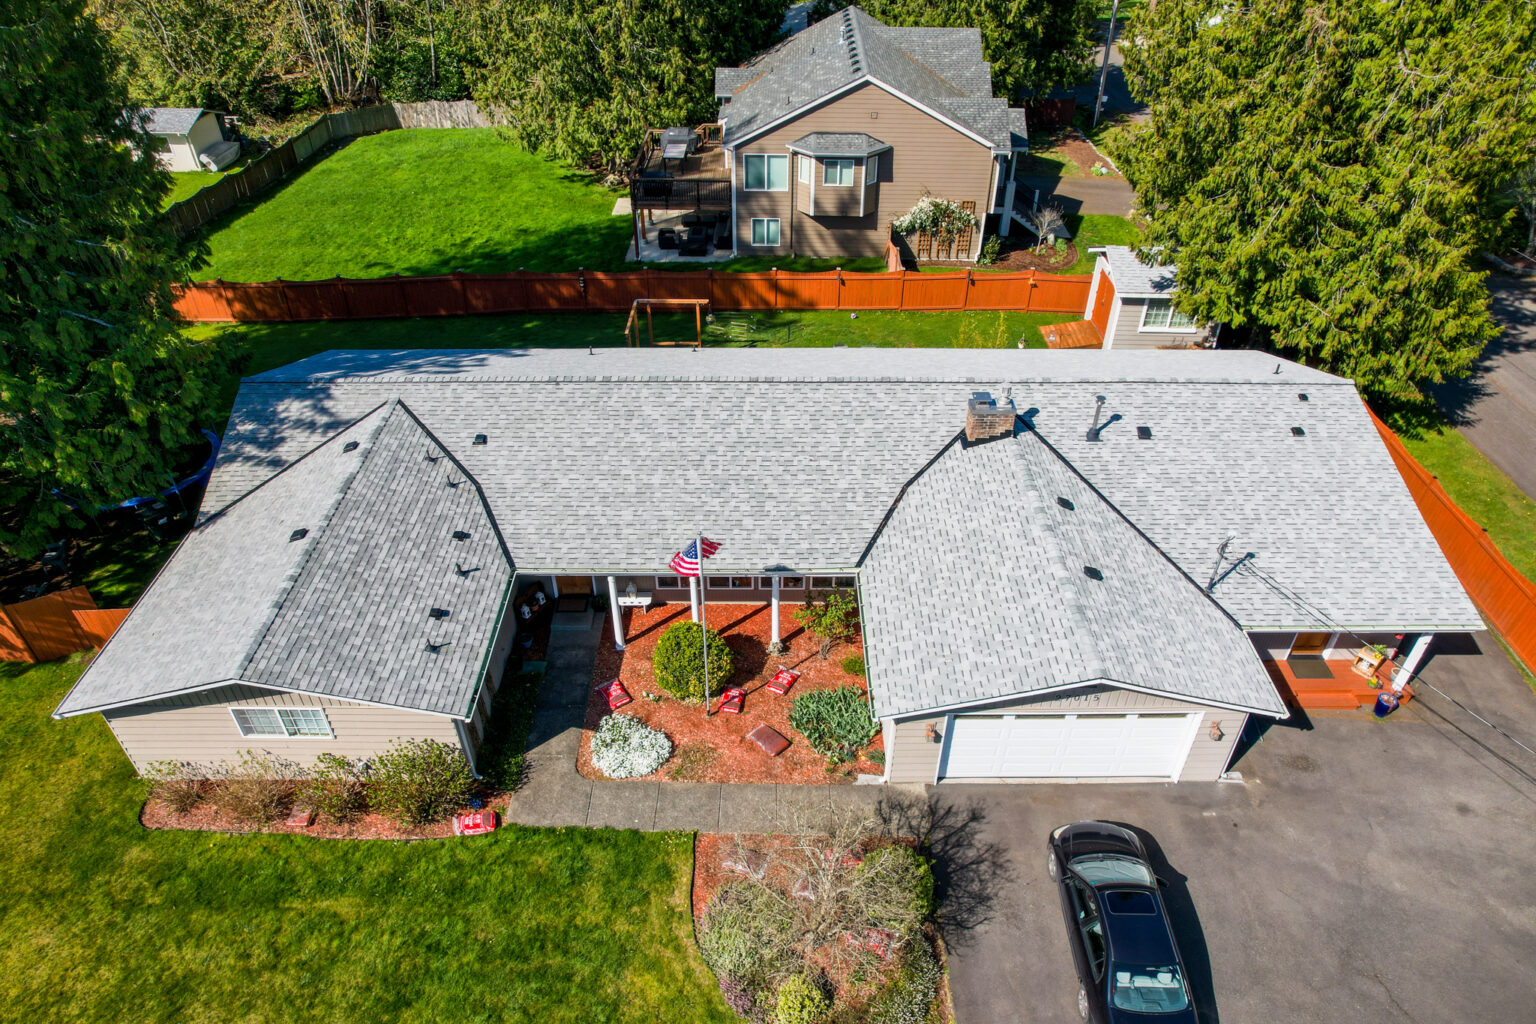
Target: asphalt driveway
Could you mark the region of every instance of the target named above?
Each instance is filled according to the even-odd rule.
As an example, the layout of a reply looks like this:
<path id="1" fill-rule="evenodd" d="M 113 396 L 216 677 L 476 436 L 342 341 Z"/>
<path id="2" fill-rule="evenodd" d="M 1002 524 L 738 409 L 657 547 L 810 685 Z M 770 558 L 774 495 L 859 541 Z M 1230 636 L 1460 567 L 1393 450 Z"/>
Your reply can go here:
<path id="1" fill-rule="evenodd" d="M 1076 1021 L 1076 983 L 1054 888 L 1045 875 L 1044 839 L 1055 825 L 1086 818 L 1115 820 L 1141 831 L 1169 888 L 1165 891 L 1203 1022 L 1418 1022 L 1531 1020 L 1536 990 L 1536 758 L 1472 717 L 1473 712 L 1536 748 L 1536 698 L 1491 638 L 1483 637 L 1487 653 L 1439 651 L 1423 674 L 1448 697 L 1430 691 L 1383 722 L 1364 712 L 1315 716 L 1310 723 L 1269 729 L 1237 764 L 1246 782 L 1168 786 L 975 786 L 934 788 L 940 820 L 937 838 L 957 1024 Z"/>

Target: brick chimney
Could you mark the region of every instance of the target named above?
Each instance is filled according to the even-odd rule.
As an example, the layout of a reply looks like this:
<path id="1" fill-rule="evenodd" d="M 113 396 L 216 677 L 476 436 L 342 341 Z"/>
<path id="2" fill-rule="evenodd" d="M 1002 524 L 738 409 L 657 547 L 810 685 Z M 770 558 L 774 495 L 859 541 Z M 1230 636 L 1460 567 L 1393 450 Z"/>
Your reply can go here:
<path id="1" fill-rule="evenodd" d="M 968 445 L 1013 436 L 1016 412 L 1011 397 L 996 401 L 988 392 L 975 392 L 969 401 L 965 429 L 965 435 Z"/>

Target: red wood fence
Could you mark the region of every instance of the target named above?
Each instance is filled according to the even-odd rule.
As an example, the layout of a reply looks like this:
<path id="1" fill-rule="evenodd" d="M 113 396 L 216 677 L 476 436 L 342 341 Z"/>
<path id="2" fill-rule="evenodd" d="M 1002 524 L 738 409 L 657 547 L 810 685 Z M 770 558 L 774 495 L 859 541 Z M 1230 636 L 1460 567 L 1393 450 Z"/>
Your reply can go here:
<path id="1" fill-rule="evenodd" d="M 1432 474 L 1414 459 L 1394 432 L 1372 414 L 1373 420 L 1409 490 L 1459 580 L 1487 620 L 1529 668 L 1536 669 L 1536 586 L 1510 564 L 1486 535 L 1485 531 L 1452 501 Z"/>
<path id="2" fill-rule="evenodd" d="M 94 609 L 96 604 L 85 586 L 75 587 L 11 605 L 0 606 L 0 660 L 34 663 L 53 660 L 95 645 L 93 640 L 81 628 L 74 611 Z"/>
<path id="3" fill-rule="evenodd" d="M 636 299 L 706 299 L 717 310 L 1001 310 L 1083 314 L 1091 276 L 959 271 L 944 273 L 893 272 L 871 273 L 769 271 L 759 273 L 638 271 L 611 273 L 600 272 L 473 274 L 295 282 L 280 280 L 262 283 L 202 282 L 182 286 L 176 301 L 177 311 L 189 321 L 289 321 L 450 316 L 522 312 L 625 312 Z"/>

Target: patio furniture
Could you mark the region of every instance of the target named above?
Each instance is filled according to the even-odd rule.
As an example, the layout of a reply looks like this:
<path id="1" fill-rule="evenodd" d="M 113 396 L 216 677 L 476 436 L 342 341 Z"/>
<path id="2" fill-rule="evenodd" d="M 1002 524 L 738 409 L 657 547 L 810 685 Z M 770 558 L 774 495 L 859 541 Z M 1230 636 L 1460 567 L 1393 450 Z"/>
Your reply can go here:
<path id="1" fill-rule="evenodd" d="M 766 689 L 780 695 L 786 695 L 801 675 L 801 673 L 780 666 L 778 670 L 766 685 Z"/>
<path id="2" fill-rule="evenodd" d="M 719 712 L 738 714 L 742 712 L 745 694 L 745 690 L 739 687 L 731 687 L 724 691 L 721 702 L 717 710 Z"/>
<path id="3" fill-rule="evenodd" d="M 790 746 L 790 741 L 776 730 L 766 724 L 761 725 L 749 732 L 746 738 L 758 746 L 771 756 L 778 756 Z"/>
<path id="4" fill-rule="evenodd" d="M 679 247 L 680 254 L 684 256 L 707 256 L 711 249 L 711 243 L 706 235 L 699 233 L 700 229 L 696 227 L 690 229 L 688 237 L 682 241 Z"/>
<path id="5" fill-rule="evenodd" d="M 634 700 L 618 678 L 595 688 L 597 692 L 603 694 L 611 711 L 616 711 Z"/>
<path id="6" fill-rule="evenodd" d="M 677 232 L 674 228 L 660 228 L 658 231 L 658 245 L 660 249 L 667 250 L 674 250 L 679 248 L 679 242 Z"/>

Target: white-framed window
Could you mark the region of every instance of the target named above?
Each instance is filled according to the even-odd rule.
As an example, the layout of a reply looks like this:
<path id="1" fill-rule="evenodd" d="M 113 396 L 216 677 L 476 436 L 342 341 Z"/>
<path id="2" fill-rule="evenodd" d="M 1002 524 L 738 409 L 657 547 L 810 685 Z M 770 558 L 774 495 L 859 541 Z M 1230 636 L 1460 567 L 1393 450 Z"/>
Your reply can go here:
<path id="1" fill-rule="evenodd" d="M 320 708 L 258 707 L 236 707 L 230 709 L 236 725 L 243 737 L 324 738 L 331 738 L 333 734 L 324 711 Z"/>
<path id="2" fill-rule="evenodd" d="M 865 182 L 866 185 L 872 184 L 878 182 L 879 172 L 879 155 L 871 155 L 866 159 Z"/>
<path id="3" fill-rule="evenodd" d="M 655 588 L 660 589 L 687 589 L 688 583 L 684 577 L 675 576 L 655 576 Z"/>
<path id="4" fill-rule="evenodd" d="M 800 183 L 811 184 L 812 166 L 812 161 L 810 157 L 803 155 L 797 155 L 797 177 Z"/>
<path id="5" fill-rule="evenodd" d="M 752 246 L 769 247 L 779 246 L 780 242 L 780 218 L 751 218 L 751 242 Z"/>
<path id="6" fill-rule="evenodd" d="M 855 585 L 855 577 L 850 575 L 846 576 L 810 576 L 810 585 L 813 590 L 840 589 L 852 589 Z"/>
<path id="7" fill-rule="evenodd" d="M 745 191 L 788 191 L 788 155 L 748 154 L 745 157 Z"/>
<path id="8" fill-rule="evenodd" d="M 755 588 L 755 581 L 753 577 L 747 576 L 711 576 L 706 579 L 710 590 L 747 590 Z"/>
<path id="9" fill-rule="evenodd" d="M 856 161 L 850 158 L 823 160 L 823 177 L 822 184 L 826 186 L 851 186 L 854 182 L 854 168 Z"/>
<path id="10" fill-rule="evenodd" d="M 1145 306 L 1139 331 L 1159 331 L 1192 332 L 1198 329 L 1195 321 L 1186 314 L 1173 308 L 1170 299 L 1148 299 Z"/>
<path id="11" fill-rule="evenodd" d="M 805 578 L 801 576 L 780 576 L 779 579 L 781 592 L 788 591 L 803 591 L 805 587 Z M 759 589 L 771 590 L 773 577 L 764 576 L 759 578 Z"/>

